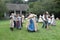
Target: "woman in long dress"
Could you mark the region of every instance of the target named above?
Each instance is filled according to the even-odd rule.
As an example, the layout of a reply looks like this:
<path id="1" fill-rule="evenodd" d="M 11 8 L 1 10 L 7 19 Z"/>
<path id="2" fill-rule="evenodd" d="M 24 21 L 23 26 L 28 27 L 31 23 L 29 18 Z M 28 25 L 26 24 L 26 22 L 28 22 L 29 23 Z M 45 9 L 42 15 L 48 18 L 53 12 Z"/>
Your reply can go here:
<path id="1" fill-rule="evenodd" d="M 38 22 L 43 22 L 42 17 L 41 19 L 42 16 L 40 14 Z"/>
<path id="2" fill-rule="evenodd" d="M 28 18 L 29 19 L 27 25 L 27 30 L 31 32 L 33 32 L 37 31 L 37 26 L 36 21 L 34 17 L 35 17 L 34 14 L 30 14 Z"/>
<path id="3" fill-rule="evenodd" d="M 54 15 L 53 13 L 51 17 L 52 19 L 51 24 L 52 26 L 56 26 L 56 22 L 54 16 Z"/>
<path id="4" fill-rule="evenodd" d="M 14 27 L 14 17 L 13 12 L 10 17 L 10 30 L 13 31 Z"/>

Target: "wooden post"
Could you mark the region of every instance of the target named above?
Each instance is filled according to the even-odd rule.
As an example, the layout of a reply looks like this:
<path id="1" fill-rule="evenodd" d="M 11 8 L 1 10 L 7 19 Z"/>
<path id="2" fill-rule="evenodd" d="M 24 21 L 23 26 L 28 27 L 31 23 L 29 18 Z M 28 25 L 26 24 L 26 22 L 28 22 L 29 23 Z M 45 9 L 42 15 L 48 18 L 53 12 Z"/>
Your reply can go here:
<path id="1" fill-rule="evenodd" d="M 20 14 L 22 15 L 22 10 L 20 10 Z"/>
<path id="2" fill-rule="evenodd" d="M 14 13 L 16 13 L 16 10 L 14 10 Z"/>

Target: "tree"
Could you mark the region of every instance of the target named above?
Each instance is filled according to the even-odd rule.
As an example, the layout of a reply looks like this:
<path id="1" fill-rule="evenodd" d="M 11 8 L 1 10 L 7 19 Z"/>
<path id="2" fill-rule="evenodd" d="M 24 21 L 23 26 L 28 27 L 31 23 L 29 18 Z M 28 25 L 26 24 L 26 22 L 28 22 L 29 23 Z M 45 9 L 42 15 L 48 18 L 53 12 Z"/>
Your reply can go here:
<path id="1" fill-rule="evenodd" d="M 0 18 L 2 18 L 4 14 L 5 11 L 6 13 L 6 6 L 4 2 L 0 0 Z"/>
<path id="2" fill-rule="evenodd" d="M 47 11 L 51 12 L 52 11 L 54 6 L 53 7 L 54 3 L 54 0 L 39 0 L 37 1 L 29 4 L 30 9 L 28 10 L 31 11 L 34 13 L 38 13 L 39 14 L 45 11 Z"/>
<path id="3" fill-rule="evenodd" d="M 55 5 L 54 4 L 55 8 L 54 10 L 56 13 L 60 12 L 60 0 L 56 0 L 54 1 Z"/>

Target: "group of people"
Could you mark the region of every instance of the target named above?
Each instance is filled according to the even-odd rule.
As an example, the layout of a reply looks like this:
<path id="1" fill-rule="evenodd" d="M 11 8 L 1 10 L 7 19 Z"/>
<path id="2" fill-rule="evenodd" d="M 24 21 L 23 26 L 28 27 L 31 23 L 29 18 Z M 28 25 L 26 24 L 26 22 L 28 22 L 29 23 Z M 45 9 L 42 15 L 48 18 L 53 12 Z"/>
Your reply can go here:
<path id="1" fill-rule="evenodd" d="M 43 22 L 43 24 L 42 29 L 44 27 L 48 29 L 49 27 L 49 25 L 56 26 L 56 23 L 54 14 L 53 13 L 51 17 L 50 14 L 47 12 L 45 12 L 42 17 L 40 14 L 38 22 Z"/>
<path id="2" fill-rule="evenodd" d="M 10 18 L 10 28 L 12 32 L 14 28 L 21 29 L 23 27 L 24 15 L 17 14 L 15 13 L 11 13 Z"/>
<path id="3" fill-rule="evenodd" d="M 10 29 L 13 31 L 14 28 L 21 29 L 23 27 L 23 23 L 25 18 L 24 19 L 24 15 L 13 13 L 12 13 L 10 17 Z M 26 26 L 28 31 L 30 32 L 34 32 L 38 31 L 37 19 L 37 15 L 32 13 L 33 12 L 29 13 L 28 18 L 27 16 L 26 21 L 27 19 L 26 24 L 27 22 Z M 50 28 L 48 27 L 50 24 L 54 26 L 56 25 L 54 15 L 50 16 L 48 12 L 45 12 L 42 17 L 41 14 L 38 21 L 39 22 L 43 22 L 42 28 L 48 28 L 46 29 Z"/>

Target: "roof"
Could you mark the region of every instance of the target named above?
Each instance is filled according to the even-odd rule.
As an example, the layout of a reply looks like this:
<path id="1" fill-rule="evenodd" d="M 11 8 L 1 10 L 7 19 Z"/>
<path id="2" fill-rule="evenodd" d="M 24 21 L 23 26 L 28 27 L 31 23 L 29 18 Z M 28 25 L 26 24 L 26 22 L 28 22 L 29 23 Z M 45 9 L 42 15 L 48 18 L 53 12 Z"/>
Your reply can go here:
<path id="1" fill-rule="evenodd" d="M 26 4 L 13 4 L 7 3 L 6 5 L 9 11 L 10 10 L 21 10 L 25 11 L 30 7 Z"/>

